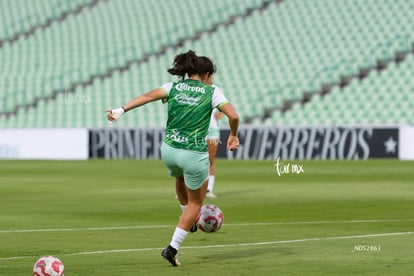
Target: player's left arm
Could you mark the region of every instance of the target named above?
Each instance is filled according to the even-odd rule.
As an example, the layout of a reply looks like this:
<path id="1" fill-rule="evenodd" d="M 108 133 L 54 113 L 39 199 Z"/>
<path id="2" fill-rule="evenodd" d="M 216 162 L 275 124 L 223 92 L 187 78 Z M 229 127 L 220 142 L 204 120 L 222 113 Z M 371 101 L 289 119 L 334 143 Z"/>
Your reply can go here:
<path id="1" fill-rule="evenodd" d="M 227 116 L 229 120 L 230 132 L 227 142 L 227 148 L 232 151 L 237 150 L 239 143 L 238 134 L 239 120 L 239 116 L 237 112 L 224 95 L 220 89 L 216 88 L 213 95 L 213 107 L 216 107 Z"/>
<path id="2" fill-rule="evenodd" d="M 214 117 L 216 120 L 220 120 L 224 116 L 223 112 L 222 112 L 217 108 L 213 110 Z M 212 87 L 213 87 L 219 91 L 220 91 L 220 93 L 224 95 L 223 89 L 222 88 L 217 86 L 213 84 Z"/>
<path id="3" fill-rule="evenodd" d="M 237 150 L 240 143 L 238 138 L 239 116 L 237 112 L 232 105 L 228 102 L 219 107 L 222 112 L 228 117 L 230 129 L 230 133 L 227 142 L 227 149 L 231 151 Z"/>
<path id="4" fill-rule="evenodd" d="M 224 113 L 217 109 L 218 110 L 214 112 L 214 116 L 216 120 L 220 120 L 224 115 Z"/>

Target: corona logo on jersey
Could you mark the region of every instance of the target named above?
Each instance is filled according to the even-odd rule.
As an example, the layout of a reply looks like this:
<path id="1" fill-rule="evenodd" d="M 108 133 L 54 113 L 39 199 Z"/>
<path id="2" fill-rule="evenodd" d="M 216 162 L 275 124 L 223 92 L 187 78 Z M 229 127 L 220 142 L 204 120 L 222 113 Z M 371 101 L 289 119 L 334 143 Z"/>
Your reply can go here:
<path id="1" fill-rule="evenodd" d="M 180 83 L 175 86 L 175 88 L 176 90 L 181 91 L 185 90 L 187 91 L 196 92 L 200 93 L 205 94 L 205 88 L 201 87 L 197 87 L 189 86 L 188 84 L 184 83 Z"/>

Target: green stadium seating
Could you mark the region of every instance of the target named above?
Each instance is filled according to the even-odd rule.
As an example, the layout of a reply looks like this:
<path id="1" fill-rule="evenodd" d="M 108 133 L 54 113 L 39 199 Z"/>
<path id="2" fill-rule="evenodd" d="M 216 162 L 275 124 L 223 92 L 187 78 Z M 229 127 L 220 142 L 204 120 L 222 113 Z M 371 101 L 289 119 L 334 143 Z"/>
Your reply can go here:
<path id="1" fill-rule="evenodd" d="M 414 83 L 412 76 L 414 65 L 414 55 L 409 53 L 404 61 L 398 64 L 394 63 L 390 64 L 385 70 L 378 72 L 374 71 L 366 78 L 362 80 L 353 80 L 350 85 L 342 89 L 337 86 L 330 93 L 325 96 L 314 96 L 306 105 L 298 105 L 285 113 L 275 112 L 269 120 L 271 124 L 290 124 L 296 122 L 302 122 L 313 125 L 330 125 L 334 124 L 338 125 L 364 125 L 368 124 L 379 125 L 405 124 L 410 125 L 414 124 Z"/>
<path id="2" fill-rule="evenodd" d="M 162 5 L 155 5 L 154 1 L 123 0 L 119 1 L 105 1 L 50 26 L 12 44 L 5 43 L 0 49 L 0 112 L 11 112 L 19 105 L 37 105 L 26 109 L 18 108 L 16 115 L 0 116 L 0 127 L 106 127 L 104 110 L 121 104 L 140 93 L 150 90 L 169 80 L 174 80 L 166 71 L 176 53 L 193 49 L 198 53 L 212 57 L 218 67 L 216 81 L 239 111 L 243 122 L 252 117 L 254 124 L 340 124 L 370 123 L 381 124 L 413 122 L 405 118 L 410 115 L 410 105 L 402 104 L 409 97 L 402 90 L 413 85 L 411 56 L 398 65 L 390 64 L 385 71 L 378 74 L 371 72 L 364 81 L 353 80 L 345 89 L 334 88 L 327 96 L 312 96 L 310 102 L 303 105 L 295 102 L 286 114 L 279 111 L 287 100 L 298 101 L 307 93 L 316 93 L 326 83 L 336 83 L 344 76 L 356 76 L 362 67 L 374 67 L 378 61 L 393 58 L 397 52 L 411 50 L 414 40 L 414 10 L 410 1 L 360 0 L 337 1 L 325 0 L 294 0 L 271 3 L 263 8 L 263 0 L 206 1 L 200 9 L 198 1 L 162 1 Z M 29 24 L 37 24 L 47 18 L 90 2 L 85 0 L 70 1 L 50 0 L 55 5 L 46 5 L 40 1 L 18 0 L 13 3 L 13 13 L 0 9 L 5 16 L 0 22 L 5 26 L 30 14 L 30 4 L 35 6 L 40 19 Z M 148 126 L 164 126 L 166 114 L 165 105 L 153 104 L 124 117 L 117 125 L 125 127 Z M 372 109 L 383 108 L 396 98 L 402 112 L 386 112 L 380 116 Z M 73 94 L 69 92 L 73 83 L 85 83 L 93 77 L 93 84 L 76 86 Z M 23 31 L 27 27 L 17 27 L 5 34 L 0 33 L 0 39 L 12 33 Z M 259 119 L 266 110 L 277 110 L 266 120 Z M 122 72 L 115 70 L 127 64 L 128 68 Z M 193 38 L 199 32 L 199 37 Z"/>
<path id="3" fill-rule="evenodd" d="M 17 34 L 29 31 L 32 27 L 44 24 L 49 20 L 59 17 L 63 13 L 67 13 L 75 10 L 80 6 L 91 3 L 93 0 L 44 0 L 40 1 L 26 0 L 15 0 L 11 1 L 7 0 L 2 0 L 0 3 L 0 39 L 8 39 L 12 38 Z"/>
<path id="4" fill-rule="evenodd" d="M 68 18 L 60 24 L 54 24 L 49 28 L 37 33 L 25 40 L 21 40 L 14 44 L 5 44 L 0 51 L 0 58 L 4 61 L 0 70 L 0 75 L 11 76 L 15 77 L 18 82 L 10 82 L 10 88 L 0 91 L 0 96 L 3 100 L 2 111 L 7 112 L 12 111 L 17 104 L 25 105 L 35 102 L 37 98 L 48 98 L 56 91 L 68 89 L 75 82 L 85 82 L 92 76 L 106 73 L 110 68 L 115 69 L 126 64 L 127 61 L 142 58 L 145 54 L 157 52 L 165 45 L 172 45 L 182 38 L 188 37 L 199 31 L 226 20 L 247 7 L 257 6 L 261 1 L 256 0 L 246 1 L 242 4 L 235 5 L 237 1 L 228 1 L 223 4 L 220 0 L 210 1 L 208 6 L 201 9 L 197 5 L 169 0 L 163 1 L 160 9 L 154 9 L 154 3 L 146 1 L 138 3 L 134 0 L 112 1 L 99 5 L 88 11 Z M 159 85 L 159 80 L 154 84 L 150 80 L 160 74 L 160 69 L 153 70 L 151 66 L 146 74 L 147 78 L 139 78 L 138 81 L 153 85 Z M 173 56 L 169 56 L 168 61 L 163 56 L 159 60 L 163 61 L 163 71 L 170 65 Z M 14 94 L 23 94 L 25 101 L 16 103 Z M 194 14 L 198 15 L 203 20 L 194 20 Z M 178 2 L 180 6 L 180 10 L 176 8 Z M 182 10 L 189 10 L 184 14 Z"/>

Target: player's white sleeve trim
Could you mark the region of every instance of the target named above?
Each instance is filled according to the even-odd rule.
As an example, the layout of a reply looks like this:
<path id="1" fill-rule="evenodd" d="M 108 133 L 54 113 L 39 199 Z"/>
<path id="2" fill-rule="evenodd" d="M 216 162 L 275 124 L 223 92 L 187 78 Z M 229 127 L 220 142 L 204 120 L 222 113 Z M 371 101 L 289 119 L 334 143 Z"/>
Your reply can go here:
<path id="1" fill-rule="evenodd" d="M 166 92 L 167 96 L 168 96 L 173 86 L 173 82 L 169 82 L 164 84 L 161 86 L 161 90 L 162 89 Z"/>
<path id="2" fill-rule="evenodd" d="M 220 88 L 216 86 L 214 90 L 212 101 L 212 108 L 220 107 L 221 106 L 229 102 L 225 96 Z"/>

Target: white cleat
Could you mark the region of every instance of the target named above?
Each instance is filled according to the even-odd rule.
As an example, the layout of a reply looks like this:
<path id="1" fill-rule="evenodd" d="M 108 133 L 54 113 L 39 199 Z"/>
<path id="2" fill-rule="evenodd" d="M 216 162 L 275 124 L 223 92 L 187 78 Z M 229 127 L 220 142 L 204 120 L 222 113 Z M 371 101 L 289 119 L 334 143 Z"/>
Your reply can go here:
<path id="1" fill-rule="evenodd" d="M 207 191 L 206 196 L 206 198 L 213 199 L 217 198 L 217 196 L 213 193 L 209 191 Z"/>

